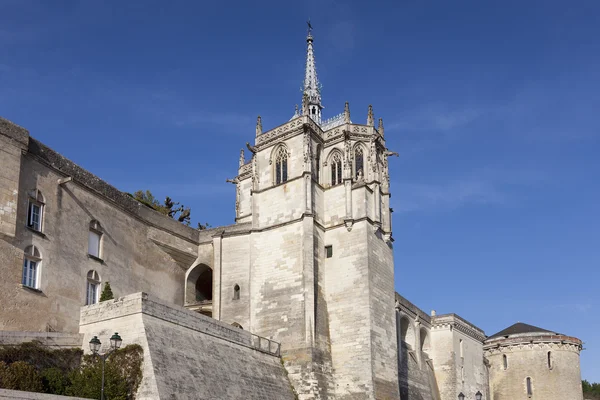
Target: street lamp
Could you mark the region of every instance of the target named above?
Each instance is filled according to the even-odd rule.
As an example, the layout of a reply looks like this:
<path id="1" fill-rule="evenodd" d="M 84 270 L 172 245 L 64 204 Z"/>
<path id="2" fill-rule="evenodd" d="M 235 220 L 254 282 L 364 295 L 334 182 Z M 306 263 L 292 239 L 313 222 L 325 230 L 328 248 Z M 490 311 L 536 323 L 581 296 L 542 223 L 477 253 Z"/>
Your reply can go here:
<path id="1" fill-rule="evenodd" d="M 459 400 L 463 400 L 465 399 L 465 395 L 461 392 L 460 394 L 459 392 L 458 398 Z"/>
<path id="2" fill-rule="evenodd" d="M 482 394 L 479 390 L 475 395 L 475 399 L 478 400 L 482 400 Z"/>
<path id="3" fill-rule="evenodd" d="M 122 342 L 121 338 L 116 331 L 110 338 L 110 349 L 106 352 L 102 354 L 98 352 L 100 351 L 101 343 L 97 336 L 95 336 L 90 340 L 89 344 L 91 352 L 96 356 L 99 356 L 102 360 L 102 372 L 101 395 L 101 400 L 104 400 L 104 391 L 105 369 L 105 363 L 107 358 L 116 350 L 120 348 Z"/>

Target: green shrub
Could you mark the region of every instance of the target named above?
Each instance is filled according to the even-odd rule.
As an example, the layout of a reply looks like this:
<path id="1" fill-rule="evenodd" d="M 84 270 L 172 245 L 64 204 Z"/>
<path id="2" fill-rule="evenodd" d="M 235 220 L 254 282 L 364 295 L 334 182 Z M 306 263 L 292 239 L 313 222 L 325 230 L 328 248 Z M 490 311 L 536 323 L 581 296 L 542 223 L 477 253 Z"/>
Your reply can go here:
<path id="1" fill-rule="evenodd" d="M 105 284 L 99 300 L 101 302 L 114 299 L 114 296 L 109 282 L 105 282 L 107 283 Z"/>
<path id="2" fill-rule="evenodd" d="M 35 392 L 43 392 L 43 387 L 41 378 L 34 366 L 22 361 L 17 361 L 7 365 L 3 362 L 1 362 L 0 371 L 0 385 L 4 388 L 8 389 Z"/>
<path id="3" fill-rule="evenodd" d="M 55 367 L 44 369 L 41 373 L 43 388 L 44 386 L 44 392 L 59 395 L 64 395 L 66 392 L 66 388 L 70 385 L 70 381 L 68 375 L 64 371 L 60 369 Z"/>

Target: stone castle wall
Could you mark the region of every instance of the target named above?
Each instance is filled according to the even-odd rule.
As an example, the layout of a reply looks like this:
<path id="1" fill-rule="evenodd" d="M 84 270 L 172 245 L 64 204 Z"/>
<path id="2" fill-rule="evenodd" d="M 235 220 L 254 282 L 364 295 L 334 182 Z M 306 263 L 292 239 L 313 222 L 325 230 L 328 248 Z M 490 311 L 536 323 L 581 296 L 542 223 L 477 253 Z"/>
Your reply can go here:
<path id="1" fill-rule="evenodd" d="M 534 400 L 579 400 L 583 399 L 579 355 L 582 343 L 577 339 L 564 336 L 541 336 L 528 336 L 495 341 L 486 345 L 485 355 L 491 365 L 489 369 L 491 400 L 506 400 L 520 398 L 526 398 Z M 527 377 L 531 378 L 532 394 L 528 397 L 527 386 Z M 506 356 L 506 368 L 504 368 L 504 356 Z M 550 365 L 548 361 L 548 352 L 550 352 Z"/>
<path id="2" fill-rule="evenodd" d="M 167 303 L 143 293 L 138 293 L 91 306 L 81 308 L 80 328 L 84 345 L 94 336 L 98 336 L 106 348 L 110 336 L 116 330 L 123 339 L 123 345 L 134 343 L 141 345 L 144 351 L 143 378 L 137 395 L 137 399 L 202 399 L 209 400 L 220 399 L 291 400 L 295 397 L 285 370 L 278 356 L 279 344 L 258 337 L 249 332 Z"/>

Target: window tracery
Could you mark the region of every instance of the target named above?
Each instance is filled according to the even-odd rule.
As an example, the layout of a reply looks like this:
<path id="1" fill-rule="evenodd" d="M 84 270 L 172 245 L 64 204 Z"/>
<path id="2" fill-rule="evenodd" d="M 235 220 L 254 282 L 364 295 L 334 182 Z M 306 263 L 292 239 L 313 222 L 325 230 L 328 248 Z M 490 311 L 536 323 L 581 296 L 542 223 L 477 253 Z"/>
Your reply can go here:
<path id="1" fill-rule="evenodd" d="M 340 151 L 335 151 L 331 158 L 331 163 L 330 161 L 331 169 L 331 185 L 334 186 L 342 183 L 342 157 Z"/>
<path id="2" fill-rule="evenodd" d="M 358 145 L 355 149 L 354 158 L 354 166 L 355 164 L 354 172 L 354 176 L 356 180 L 360 177 L 358 176 L 364 176 L 364 155 L 362 146 Z"/>
<path id="3" fill-rule="evenodd" d="M 274 177 L 275 175 L 274 184 L 280 184 L 286 182 L 288 179 L 288 154 L 287 149 L 283 146 L 279 146 L 276 150 L 274 154 L 273 160 L 275 164 L 274 169 Z"/>

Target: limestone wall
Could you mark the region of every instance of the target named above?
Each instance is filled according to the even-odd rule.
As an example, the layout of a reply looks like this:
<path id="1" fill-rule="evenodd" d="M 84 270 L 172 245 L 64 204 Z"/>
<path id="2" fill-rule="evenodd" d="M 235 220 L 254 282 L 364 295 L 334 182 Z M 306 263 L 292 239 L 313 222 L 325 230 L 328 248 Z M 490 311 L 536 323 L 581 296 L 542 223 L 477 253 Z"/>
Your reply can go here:
<path id="1" fill-rule="evenodd" d="M 80 330 L 84 337 L 83 342 L 87 343 L 96 334 L 106 347 L 111 333 L 117 330 L 123 339 L 123 345 L 134 343 L 140 344 L 144 350 L 143 378 L 137 399 L 237 399 L 276 400 L 295 399 L 285 371 L 277 355 L 278 343 L 261 340 L 249 332 L 167 303 L 143 293 L 139 293 L 81 309 Z"/>
<path id="2" fill-rule="evenodd" d="M 581 347 L 581 342 L 577 339 L 559 335 L 557 336 L 533 336 L 495 341 L 495 344 L 486 343 L 485 355 L 491 365 L 489 369 L 491 400 L 506 400 L 520 398 L 526 398 L 534 400 L 579 400 L 583 398 L 582 392 L 579 354 Z M 527 392 L 527 377 L 531 378 L 532 395 L 528 397 Z M 548 352 L 550 352 L 550 366 L 548 362 Z M 506 356 L 506 368 L 504 368 L 504 356 Z"/>
<path id="3" fill-rule="evenodd" d="M 122 193 L 35 140 L 27 137 L 21 139 L 28 140 L 26 148 L 22 148 L 23 142 L 7 136 L 7 132 L 14 136 L 0 119 L 0 168 L 5 179 L 0 180 L 0 223 L 2 232 L 0 239 L 0 330 L 77 332 L 79 309 L 86 301 L 87 273 L 94 269 L 99 275 L 103 286 L 109 280 L 115 296 L 143 290 L 175 304 L 183 304 L 184 273 L 196 257 L 198 232 L 159 214 Z M 32 244 L 40 251 L 38 286 L 35 291 L 21 285 L 25 249 Z M 37 190 L 43 198 L 42 231 L 38 232 L 27 227 L 28 202 Z M 100 259 L 88 257 L 88 237 L 91 220 L 99 221 L 102 234 Z M 6 197 L 6 192 L 17 198 L 16 202 Z M 58 182 L 66 178 L 73 178 L 65 183 Z"/>
<path id="4" fill-rule="evenodd" d="M 452 400 L 457 399 L 459 393 L 463 393 L 468 400 L 475 400 L 475 395 L 478 391 L 485 396 L 488 386 L 488 375 L 483 356 L 483 341 L 485 337 L 484 332 L 453 313 L 447 315 L 435 316 L 431 318 L 432 322 L 431 336 L 432 344 L 430 353 L 433 363 L 440 394 L 442 400 Z"/>
<path id="5" fill-rule="evenodd" d="M 46 346 L 53 347 L 80 348 L 81 346 L 82 336 L 77 333 L 43 332 L 17 331 L 0 331 L 0 346 L 7 345 L 17 345 L 22 343 L 36 341 L 41 343 Z"/>

